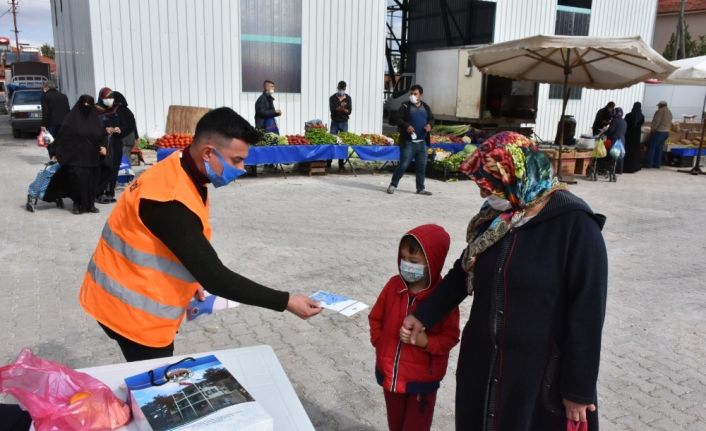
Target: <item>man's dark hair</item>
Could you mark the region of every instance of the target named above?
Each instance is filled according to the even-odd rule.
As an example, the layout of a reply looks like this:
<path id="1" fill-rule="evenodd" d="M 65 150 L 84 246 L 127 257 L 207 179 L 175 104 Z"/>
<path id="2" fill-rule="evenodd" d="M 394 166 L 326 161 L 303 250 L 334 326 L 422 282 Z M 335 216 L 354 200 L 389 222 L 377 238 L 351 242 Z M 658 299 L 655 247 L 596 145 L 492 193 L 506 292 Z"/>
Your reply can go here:
<path id="1" fill-rule="evenodd" d="M 208 137 L 218 137 L 221 144 L 233 138 L 242 140 L 249 144 L 260 141 L 261 135 L 250 123 L 229 107 L 221 107 L 210 111 L 203 116 L 197 123 L 194 138 L 194 142 L 198 143 L 199 141 Z"/>
<path id="2" fill-rule="evenodd" d="M 345 81 L 340 81 L 337 86 L 338 89 L 346 89 L 347 87 L 347 85 Z"/>
<path id="3" fill-rule="evenodd" d="M 423 94 L 423 87 L 421 85 L 415 84 L 410 89 L 410 93 L 414 91 L 414 90 L 418 90 L 420 94 Z"/>
<path id="4" fill-rule="evenodd" d="M 400 243 L 400 250 L 407 249 L 410 254 L 414 254 L 421 253 L 423 254 L 423 250 L 421 244 L 413 236 L 409 235 L 405 235 L 402 239 Z"/>
<path id="5" fill-rule="evenodd" d="M 276 85 L 275 84 L 273 81 L 269 80 L 265 80 L 263 83 L 263 87 L 267 85 L 268 84 Z"/>
<path id="6" fill-rule="evenodd" d="M 615 107 L 615 103 L 612 101 L 610 101 L 606 106 L 606 107 L 611 109 Z"/>

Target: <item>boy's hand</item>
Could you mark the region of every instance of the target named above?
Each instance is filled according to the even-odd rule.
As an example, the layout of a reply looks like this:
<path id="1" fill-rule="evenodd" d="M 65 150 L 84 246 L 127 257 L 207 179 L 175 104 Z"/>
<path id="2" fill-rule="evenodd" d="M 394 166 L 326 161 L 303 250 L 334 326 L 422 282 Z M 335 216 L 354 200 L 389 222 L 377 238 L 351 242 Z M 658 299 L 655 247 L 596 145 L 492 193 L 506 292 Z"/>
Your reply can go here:
<path id="1" fill-rule="evenodd" d="M 400 338 L 403 343 L 408 344 L 412 344 L 423 349 L 427 348 L 428 342 L 428 338 L 427 334 L 423 331 L 417 334 L 416 340 L 415 344 L 411 342 L 411 337 L 412 331 L 401 327 L 400 330 Z"/>
<path id="2" fill-rule="evenodd" d="M 410 331 L 410 344 L 417 345 L 418 335 L 425 330 L 424 325 L 414 316 L 410 314 L 405 319 L 403 322 L 402 329 Z"/>

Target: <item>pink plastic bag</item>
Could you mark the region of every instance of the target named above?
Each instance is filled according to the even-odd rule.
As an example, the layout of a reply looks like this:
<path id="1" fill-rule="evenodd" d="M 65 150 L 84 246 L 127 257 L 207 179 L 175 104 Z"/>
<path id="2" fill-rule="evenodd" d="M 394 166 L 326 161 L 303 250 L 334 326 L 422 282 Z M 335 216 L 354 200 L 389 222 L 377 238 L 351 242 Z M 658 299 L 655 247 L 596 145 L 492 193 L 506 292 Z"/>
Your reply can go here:
<path id="1" fill-rule="evenodd" d="M 588 423 L 586 422 L 578 422 L 570 420 L 567 420 L 567 425 L 566 430 L 569 431 L 588 431 Z"/>
<path id="2" fill-rule="evenodd" d="M 63 365 L 37 357 L 26 347 L 20 353 L 14 363 L 0 368 L 0 393 L 11 394 L 32 417 L 36 431 L 85 430 L 113 430 L 127 423 L 130 419 L 129 406 L 117 399 L 110 389 L 103 383 L 87 374 L 78 372 Z"/>

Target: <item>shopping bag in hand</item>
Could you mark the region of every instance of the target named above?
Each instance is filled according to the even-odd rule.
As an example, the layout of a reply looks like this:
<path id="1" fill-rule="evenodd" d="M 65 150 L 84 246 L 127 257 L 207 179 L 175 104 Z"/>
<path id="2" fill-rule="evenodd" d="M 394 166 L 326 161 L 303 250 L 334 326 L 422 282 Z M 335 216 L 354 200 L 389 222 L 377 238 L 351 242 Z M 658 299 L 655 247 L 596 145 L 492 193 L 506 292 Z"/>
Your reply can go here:
<path id="1" fill-rule="evenodd" d="M 26 347 L 21 352 L 14 363 L 0 367 L 0 393 L 10 394 L 31 414 L 36 431 L 84 430 L 99 431 L 116 429 L 130 421 L 129 406 L 117 399 L 110 389 L 103 383 L 87 374 L 75 371 L 61 364 L 37 357 Z"/>
<path id="2" fill-rule="evenodd" d="M 567 420 L 567 422 L 566 431 L 588 431 L 588 423 L 586 422 L 578 422 L 570 420 Z"/>
<path id="3" fill-rule="evenodd" d="M 600 140 L 596 141 L 593 153 L 593 157 L 596 158 L 603 158 L 607 156 L 607 150 L 605 145 L 605 141 L 602 139 L 598 139 Z"/>
<path id="4" fill-rule="evenodd" d="M 36 142 L 38 147 L 47 147 L 53 143 L 54 142 L 54 138 L 50 132 L 44 128 L 43 127 L 37 137 L 37 141 Z"/>

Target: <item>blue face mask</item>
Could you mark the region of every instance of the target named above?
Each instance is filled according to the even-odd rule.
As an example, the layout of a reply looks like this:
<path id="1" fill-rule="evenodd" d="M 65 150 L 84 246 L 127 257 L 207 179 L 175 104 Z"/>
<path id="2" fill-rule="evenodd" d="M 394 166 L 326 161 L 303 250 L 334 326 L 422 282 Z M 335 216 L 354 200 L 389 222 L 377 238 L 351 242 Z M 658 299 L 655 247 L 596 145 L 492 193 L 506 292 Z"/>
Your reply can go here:
<path id="1" fill-rule="evenodd" d="M 405 260 L 400 260 L 400 274 L 403 279 L 409 283 L 414 283 L 419 281 L 423 279 L 425 275 L 425 265 L 417 264 L 409 262 Z"/>
<path id="2" fill-rule="evenodd" d="M 227 185 L 246 173 L 245 170 L 236 168 L 227 163 L 221 154 L 217 150 L 212 149 L 216 156 L 220 161 L 223 167 L 223 172 L 219 175 L 212 169 L 208 161 L 204 161 L 207 176 L 213 185 L 217 188 Z"/>

